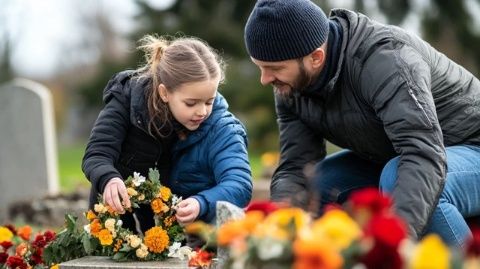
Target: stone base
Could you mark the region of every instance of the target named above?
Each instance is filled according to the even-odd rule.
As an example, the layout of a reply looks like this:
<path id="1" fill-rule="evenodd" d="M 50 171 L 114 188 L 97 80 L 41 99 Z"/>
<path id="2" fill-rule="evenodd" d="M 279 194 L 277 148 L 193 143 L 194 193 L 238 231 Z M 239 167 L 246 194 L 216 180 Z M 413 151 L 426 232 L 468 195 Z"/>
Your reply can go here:
<path id="1" fill-rule="evenodd" d="M 62 263 L 59 266 L 60 269 L 89 269 L 93 268 L 104 269 L 133 268 L 138 269 L 192 269 L 195 267 L 188 267 L 188 261 L 184 260 L 184 261 L 177 259 L 168 259 L 164 261 L 133 262 L 119 262 L 113 261 L 110 257 L 92 256 L 88 256 Z"/>

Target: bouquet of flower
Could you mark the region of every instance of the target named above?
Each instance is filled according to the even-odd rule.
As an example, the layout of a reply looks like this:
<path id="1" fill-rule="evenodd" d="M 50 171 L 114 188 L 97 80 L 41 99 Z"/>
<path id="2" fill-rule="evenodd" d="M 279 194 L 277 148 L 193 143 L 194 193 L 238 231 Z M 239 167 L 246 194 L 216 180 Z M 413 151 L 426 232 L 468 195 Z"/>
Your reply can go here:
<path id="1" fill-rule="evenodd" d="M 55 233 L 49 230 L 48 230 L 43 233 L 39 233 L 32 238 L 32 228 L 27 225 L 16 228 L 14 225 L 6 225 L 4 226 L 0 226 L 0 268 L 16 269 L 17 268 L 23 269 L 30 268 L 44 268 L 45 263 L 42 258 L 42 256 L 45 246 L 50 242 L 55 239 Z"/>
<path id="2" fill-rule="evenodd" d="M 419 242 L 413 242 L 407 238 L 406 225 L 392 210 L 392 200 L 375 189 L 365 189 L 352 194 L 344 207 L 330 205 L 319 218 L 313 220 L 309 213 L 297 208 L 280 207 L 270 202 L 253 204 L 247 208 L 245 218 L 226 223 L 217 229 L 213 229 L 209 225 L 198 223 L 187 226 L 187 231 L 208 238 L 214 237 L 217 244 L 228 251 L 228 257 L 224 268 L 280 268 L 317 269 L 363 268 L 372 269 L 382 268 L 395 269 L 408 268 L 412 269 L 465 268 L 480 268 L 480 230 L 472 227 L 474 237 L 469 243 L 464 253 L 448 248 L 437 235 L 428 235 Z"/>
<path id="3" fill-rule="evenodd" d="M 89 210 L 86 214 L 87 224 L 81 232 L 74 228 L 76 219 L 67 216 L 67 228 L 59 234 L 58 238 L 47 247 L 48 261 L 57 263 L 77 257 L 70 255 L 65 255 L 65 247 L 78 246 L 80 242 L 82 250 L 80 255 L 94 255 L 111 256 L 115 261 L 138 260 L 163 260 L 169 257 L 185 258 L 191 256 L 191 249 L 180 245 L 184 238 L 183 228 L 177 222 L 175 216 L 175 207 L 182 199 L 171 193 L 170 189 L 160 184 L 158 171 L 150 168 L 148 180 L 136 172 L 124 182 L 133 208 L 138 208 L 140 204 L 150 205 L 154 214 L 155 226 L 146 231 L 144 235 L 136 234 L 122 226 L 121 216 L 109 206 L 101 202 L 95 204 L 94 210 Z M 126 207 L 127 211 L 132 209 Z"/>

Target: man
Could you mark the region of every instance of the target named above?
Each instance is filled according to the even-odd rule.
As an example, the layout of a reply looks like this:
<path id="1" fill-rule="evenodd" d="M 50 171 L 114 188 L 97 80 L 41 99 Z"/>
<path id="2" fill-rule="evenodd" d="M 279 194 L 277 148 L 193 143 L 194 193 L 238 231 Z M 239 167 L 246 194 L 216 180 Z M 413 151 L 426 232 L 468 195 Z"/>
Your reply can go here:
<path id="1" fill-rule="evenodd" d="M 469 72 L 440 53 L 418 37 L 399 28 L 378 23 L 361 14 L 342 9 L 333 9 L 328 19 L 320 8 L 309 0 L 258 0 L 245 26 L 245 40 L 248 53 L 261 72 L 261 84 L 273 86 L 279 127 L 281 152 L 280 163 L 271 181 L 271 199 L 286 200 L 305 206 L 308 184 L 304 171 L 309 164 L 316 164 L 315 181 L 321 204 L 344 201 L 351 191 L 370 186 L 378 186 L 393 196 L 396 210 L 408 222 L 411 236 L 417 239 L 428 232 L 438 233 L 449 245 L 462 246 L 471 233 L 463 217 L 480 214 L 480 81 Z M 325 158 L 325 139 L 345 149 Z"/>

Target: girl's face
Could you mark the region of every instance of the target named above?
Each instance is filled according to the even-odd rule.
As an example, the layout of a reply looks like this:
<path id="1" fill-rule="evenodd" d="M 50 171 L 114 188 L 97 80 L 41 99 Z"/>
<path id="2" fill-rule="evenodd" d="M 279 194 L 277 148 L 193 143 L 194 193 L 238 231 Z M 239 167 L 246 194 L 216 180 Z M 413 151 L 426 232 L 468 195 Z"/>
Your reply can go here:
<path id="1" fill-rule="evenodd" d="M 203 81 L 182 84 L 178 88 L 171 92 L 168 91 L 162 83 L 159 87 L 160 94 L 163 101 L 167 103 L 174 118 L 181 124 L 189 130 L 192 131 L 196 130 L 200 125 L 205 120 L 210 116 L 216 95 L 219 82 L 219 79 L 212 79 Z"/>

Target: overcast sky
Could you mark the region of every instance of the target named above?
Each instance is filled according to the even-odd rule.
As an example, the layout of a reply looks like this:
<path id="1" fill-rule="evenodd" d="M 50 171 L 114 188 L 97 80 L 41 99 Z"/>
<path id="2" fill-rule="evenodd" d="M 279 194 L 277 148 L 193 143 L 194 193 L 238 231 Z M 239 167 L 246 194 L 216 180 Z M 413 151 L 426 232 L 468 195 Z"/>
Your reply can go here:
<path id="1" fill-rule="evenodd" d="M 62 55 L 66 48 L 79 47 L 75 45 L 85 42 L 85 36 L 92 33 L 91 29 L 82 28 L 82 12 L 94 12 L 99 9 L 105 10 L 118 32 L 125 33 L 132 29 L 132 16 L 137 12 L 132 0 L 0 0 L 0 40 L 4 38 L 5 33 L 9 35 L 10 40 L 14 40 L 12 60 L 15 71 L 23 76 L 37 78 L 44 78 L 52 75 L 59 68 L 59 63 L 66 59 L 74 59 L 78 61 L 91 61 L 96 59 L 95 51 L 72 51 L 70 56 Z M 371 16 L 380 21 L 386 20 L 378 11 L 375 0 L 365 0 L 366 8 Z M 419 22 L 414 13 L 405 20 L 404 28 L 419 33 Z M 412 0 L 413 10 L 418 13 L 428 9 L 429 0 Z M 172 4 L 173 0 L 147 0 L 153 7 L 164 8 Z M 334 7 L 351 7 L 353 0 L 331 0 Z M 468 0 L 470 11 L 474 14 L 480 14 L 479 3 L 475 0 Z"/>

